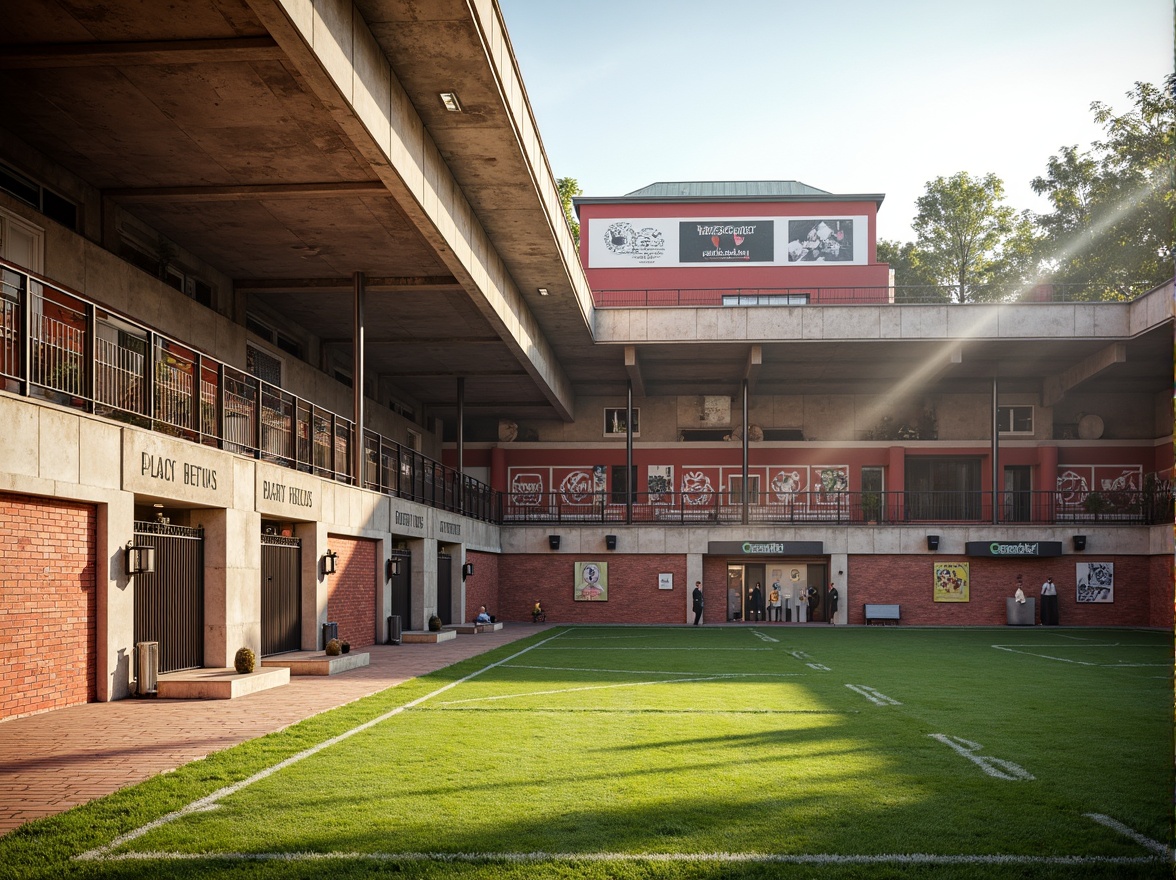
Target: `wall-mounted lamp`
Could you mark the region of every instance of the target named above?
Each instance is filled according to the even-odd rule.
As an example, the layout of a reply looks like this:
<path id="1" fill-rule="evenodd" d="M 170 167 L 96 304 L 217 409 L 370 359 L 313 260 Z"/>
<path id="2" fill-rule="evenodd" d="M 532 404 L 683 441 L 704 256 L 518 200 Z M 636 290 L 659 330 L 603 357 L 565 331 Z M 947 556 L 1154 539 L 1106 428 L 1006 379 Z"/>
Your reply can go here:
<path id="1" fill-rule="evenodd" d="M 561 542 L 561 535 L 549 535 L 549 545 L 550 549 L 554 551 L 559 550 Z"/>
<path id="2" fill-rule="evenodd" d="M 474 571 L 474 567 L 472 562 L 466 562 L 462 567 L 462 576 L 463 582 L 467 577 L 472 576 Z"/>
<path id="3" fill-rule="evenodd" d="M 605 535 L 606 547 L 609 550 L 616 550 L 617 546 L 617 536 L 614 534 Z"/>
<path id="4" fill-rule="evenodd" d="M 131 576 L 143 573 L 153 573 L 155 569 L 155 547 L 148 545 L 137 545 L 132 542 L 128 541 L 125 550 L 125 567 L 127 576 Z"/>
<path id="5" fill-rule="evenodd" d="M 460 113 L 463 109 L 456 93 L 452 91 L 440 92 L 439 96 L 442 104 L 445 109 L 450 112 Z"/>
<path id="6" fill-rule="evenodd" d="M 1086 549 L 1087 537 L 1084 535 L 1074 535 L 1072 539 L 1073 543 L 1073 549 L 1076 551 L 1082 551 Z"/>
<path id="7" fill-rule="evenodd" d="M 401 572 L 400 558 L 393 557 L 386 560 L 386 580 L 390 580 L 395 577 L 399 576 Z"/>
<path id="8" fill-rule="evenodd" d="M 330 575 L 336 573 L 337 567 L 337 553 L 328 549 L 322 558 L 322 570 L 324 575 Z"/>
<path id="9" fill-rule="evenodd" d="M 934 551 L 938 550 L 940 540 L 940 536 L 936 535 L 930 535 L 926 536 L 927 548 L 930 551 Z"/>

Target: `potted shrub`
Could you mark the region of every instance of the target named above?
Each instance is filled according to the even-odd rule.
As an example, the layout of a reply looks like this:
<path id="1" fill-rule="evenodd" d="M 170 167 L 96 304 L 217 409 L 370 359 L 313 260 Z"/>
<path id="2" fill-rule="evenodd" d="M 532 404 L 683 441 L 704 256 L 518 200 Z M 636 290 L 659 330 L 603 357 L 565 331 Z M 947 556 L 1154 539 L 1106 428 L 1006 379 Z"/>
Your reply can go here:
<path id="1" fill-rule="evenodd" d="M 342 647 L 341 643 L 338 639 L 332 638 L 326 643 L 325 652 L 328 656 L 336 656 L 340 655 L 342 651 Z"/>
<path id="2" fill-rule="evenodd" d="M 349 641 L 343 640 L 341 643 L 341 650 L 343 654 L 349 654 L 351 647 Z"/>
<path id="3" fill-rule="evenodd" d="M 255 654 L 249 647 L 242 647 L 235 653 L 234 666 L 237 672 L 241 674 L 246 674 L 251 673 L 255 670 L 256 660 Z"/>
<path id="4" fill-rule="evenodd" d="M 430 616 L 428 623 L 428 629 L 432 632 L 439 632 L 442 627 L 442 622 L 439 616 L 435 615 Z"/>

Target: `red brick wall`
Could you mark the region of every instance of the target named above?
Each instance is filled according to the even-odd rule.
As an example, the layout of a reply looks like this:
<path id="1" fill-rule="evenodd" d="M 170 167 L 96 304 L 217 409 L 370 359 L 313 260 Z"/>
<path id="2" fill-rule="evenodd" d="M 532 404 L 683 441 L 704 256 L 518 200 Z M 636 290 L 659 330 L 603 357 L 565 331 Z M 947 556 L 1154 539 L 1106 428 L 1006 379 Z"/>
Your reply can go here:
<path id="1" fill-rule="evenodd" d="M 1151 586 L 1150 603 L 1149 626 L 1172 629 L 1174 625 L 1174 573 L 1173 558 L 1169 556 L 1150 557 L 1150 569 L 1149 582 Z M 1118 577 L 1116 568 L 1116 599 L 1118 594 Z"/>
<path id="2" fill-rule="evenodd" d="M 534 555 L 503 556 L 499 561 L 498 617 L 504 620 L 529 622 L 531 609 L 536 599 L 542 602 L 549 623 L 685 623 L 688 595 L 694 586 L 686 583 L 686 558 L 681 554 L 628 556 L 609 554 L 540 554 Z M 608 562 L 608 600 L 604 602 L 578 602 L 573 599 L 574 565 L 578 561 Z M 658 575 L 663 572 L 673 573 L 674 590 L 658 590 Z"/>
<path id="3" fill-rule="evenodd" d="M 1041 585 L 1049 575 L 1055 579 L 1059 602 L 1059 623 L 1064 626 L 1136 626 L 1165 625 L 1152 622 L 1157 614 L 1150 584 L 1171 582 L 1155 579 L 1159 565 L 1147 556 L 1091 556 L 1089 560 L 1114 562 L 1115 602 L 1108 604 L 1079 604 L 1076 600 L 1076 565 L 1086 557 L 1070 557 L 1016 560 L 942 555 L 933 556 L 855 556 L 849 558 L 847 599 L 848 623 L 864 624 L 863 605 L 869 603 L 900 603 L 903 625 L 1007 625 L 1005 598 L 1014 595 L 1017 574 L 1022 575 L 1025 595 L 1039 598 Z M 935 562 L 969 562 L 970 601 L 966 603 L 934 603 L 932 596 L 932 569 Z M 1170 589 L 1165 598 L 1170 624 L 1172 603 Z"/>
<path id="4" fill-rule="evenodd" d="M 6 646 L 6 671 L 0 678 L 0 720 L 95 700 L 96 688 L 96 516 L 94 506 L 19 495 L 0 495 L 0 643 Z"/>
<path id="5" fill-rule="evenodd" d="M 465 580 L 466 597 L 465 622 L 472 622 L 477 615 L 480 605 L 486 605 L 488 612 L 497 619 L 503 619 L 499 609 L 499 556 L 495 554 L 471 551 L 467 551 L 465 558 L 467 563 L 473 563 L 474 573 Z"/>
<path id="6" fill-rule="evenodd" d="M 375 591 L 376 541 L 329 535 L 328 547 L 338 555 L 336 573 L 328 576 L 328 620 L 338 623 L 339 638 L 350 642 L 353 647 L 369 646 L 375 642 Z"/>

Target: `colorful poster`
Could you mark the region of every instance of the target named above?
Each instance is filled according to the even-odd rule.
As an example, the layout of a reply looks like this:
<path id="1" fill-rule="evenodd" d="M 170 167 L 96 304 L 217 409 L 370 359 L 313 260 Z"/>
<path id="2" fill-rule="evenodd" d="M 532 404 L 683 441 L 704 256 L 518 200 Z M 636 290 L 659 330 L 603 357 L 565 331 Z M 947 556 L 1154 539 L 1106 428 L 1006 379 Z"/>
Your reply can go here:
<path id="1" fill-rule="evenodd" d="M 574 568 L 574 601 L 607 601 L 608 591 L 607 562 L 576 562 Z"/>
<path id="2" fill-rule="evenodd" d="M 1076 580 L 1077 598 L 1078 603 L 1114 603 L 1114 593 L 1113 563 L 1105 562 L 1084 562 L 1076 564 L 1077 574 Z"/>
<path id="3" fill-rule="evenodd" d="M 788 263 L 807 262 L 827 263 L 834 262 L 854 262 L 854 222 L 852 217 L 839 218 L 808 218 L 788 221 Z"/>
<path id="4" fill-rule="evenodd" d="M 969 569 L 970 563 L 949 563 L 945 562 L 933 564 L 934 577 L 933 590 L 933 598 L 935 602 L 969 602 Z"/>
<path id="5" fill-rule="evenodd" d="M 679 262 L 696 264 L 768 262 L 774 262 L 774 221 L 762 220 L 716 220 L 680 222 L 679 227 Z"/>

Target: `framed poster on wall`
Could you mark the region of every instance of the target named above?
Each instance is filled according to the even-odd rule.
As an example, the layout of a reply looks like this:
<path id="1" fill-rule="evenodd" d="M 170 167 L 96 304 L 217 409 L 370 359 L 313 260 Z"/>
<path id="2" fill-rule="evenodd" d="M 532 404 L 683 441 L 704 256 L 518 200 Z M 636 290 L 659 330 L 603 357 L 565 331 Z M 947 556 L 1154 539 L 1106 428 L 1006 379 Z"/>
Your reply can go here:
<path id="1" fill-rule="evenodd" d="M 574 566 L 574 601 L 608 601 L 608 589 L 607 562 L 576 562 Z"/>
<path id="2" fill-rule="evenodd" d="M 1076 565 L 1077 571 L 1076 576 L 1077 602 L 1082 603 L 1114 603 L 1114 581 L 1113 570 L 1114 564 L 1109 562 L 1083 562 Z"/>
<path id="3" fill-rule="evenodd" d="M 961 602 L 965 603 L 970 601 L 969 592 L 970 588 L 969 579 L 969 563 L 945 563 L 933 564 L 933 601 L 938 602 Z"/>

